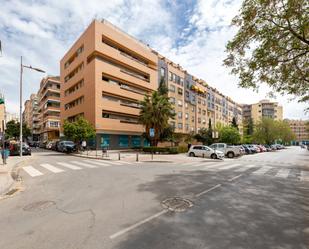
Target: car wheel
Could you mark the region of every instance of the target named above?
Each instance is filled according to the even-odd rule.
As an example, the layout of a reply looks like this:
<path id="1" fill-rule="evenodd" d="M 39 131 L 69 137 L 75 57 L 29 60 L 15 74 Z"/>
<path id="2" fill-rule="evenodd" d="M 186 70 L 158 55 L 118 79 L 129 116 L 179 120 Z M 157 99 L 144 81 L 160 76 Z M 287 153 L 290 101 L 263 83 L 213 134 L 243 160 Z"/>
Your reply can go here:
<path id="1" fill-rule="evenodd" d="M 212 155 L 211 153 L 211 159 L 217 159 L 217 155 L 213 153 Z"/>
<path id="2" fill-rule="evenodd" d="M 191 157 L 195 157 L 195 154 L 192 152 L 190 152 L 189 155 Z"/>
<path id="3" fill-rule="evenodd" d="M 227 156 L 229 157 L 227 158 L 234 158 L 234 156 L 235 156 L 233 152 L 228 152 Z"/>

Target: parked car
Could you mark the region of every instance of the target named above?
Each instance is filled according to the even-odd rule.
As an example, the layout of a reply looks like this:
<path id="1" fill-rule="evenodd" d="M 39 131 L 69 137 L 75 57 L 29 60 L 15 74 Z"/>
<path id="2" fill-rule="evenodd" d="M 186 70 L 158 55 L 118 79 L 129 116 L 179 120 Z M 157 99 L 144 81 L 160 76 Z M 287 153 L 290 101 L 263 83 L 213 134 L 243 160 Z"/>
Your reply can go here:
<path id="1" fill-rule="evenodd" d="M 51 150 L 52 148 L 53 142 L 51 141 L 52 142 L 48 142 L 46 145 L 46 149 L 47 149 Z"/>
<path id="2" fill-rule="evenodd" d="M 225 156 L 229 157 L 227 158 L 232 158 L 236 156 L 240 156 L 242 154 L 239 146 L 231 146 L 224 143 L 215 143 L 209 146 L 209 147 L 216 151 L 218 150 L 223 152 Z"/>
<path id="3" fill-rule="evenodd" d="M 246 144 L 245 146 L 249 149 L 251 149 L 249 150 L 253 153 L 257 153 L 258 152 L 256 147 L 252 144 Z"/>
<path id="4" fill-rule="evenodd" d="M 246 154 L 252 154 L 256 152 L 254 151 L 252 151 L 249 147 L 248 145 L 242 145 L 242 146 L 244 149 Z"/>
<path id="5" fill-rule="evenodd" d="M 266 147 L 267 152 L 273 151 L 272 150 L 271 146 L 268 145 L 264 145 L 265 149 Z"/>
<path id="6" fill-rule="evenodd" d="M 15 156 L 20 155 L 20 144 L 18 143 L 11 143 L 9 146 L 10 155 Z M 28 144 L 24 143 L 22 143 L 22 155 L 31 155 L 31 149 Z"/>
<path id="7" fill-rule="evenodd" d="M 77 148 L 75 143 L 71 141 L 60 141 L 57 145 L 57 151 L 61 152 L 70 153 L 76 151 Z"/>
<path id="8" fill-rule="evenodd" d="M 267 149 L 262 145 L 258 145 L 262 152 L 267 152 Z"/>
<path id="9" fill-rule="evenodd" d="M 219 150 L 215 151 L 211 148 L 207 146 L 201 145 L 195 145 L 191 146 L 188 152 L 188 155 L 191 157 L 202 157 L 216 159 L 220 159 L 224 158 L 224 153 L 220 151 Z"/>

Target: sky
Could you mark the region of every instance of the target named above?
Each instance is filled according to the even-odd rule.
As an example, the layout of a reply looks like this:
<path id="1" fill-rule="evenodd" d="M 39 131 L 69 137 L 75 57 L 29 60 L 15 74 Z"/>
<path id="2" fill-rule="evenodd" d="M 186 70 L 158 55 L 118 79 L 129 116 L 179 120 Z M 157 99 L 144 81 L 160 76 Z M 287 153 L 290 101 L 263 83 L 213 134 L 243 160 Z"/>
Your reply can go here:
<path id="1" fill-rule="evenodd" d="M 109 1 L 95 0 L 63 0 L 59 1 L 49 0 L 0 0 L 0 39 L 2 43 L 2 55 L 0 59 L 0 92 L 5 94 L 7 111 L 12 112 L 19 112 L 19 94 L 20 56 L 23 56 L 23 64 L 41 68 L 48 73 L 44 74 L 25 69 L 23 74 L 24 88 L 24 101 L 33 93 L 37 92 L 41 78 L 47 75 L 60 75 L 59 61 L 94 18 L 100 19 L 104 18 L 128 33 L 147 44 L 169 59 L 180 65 L 191 74 L 206 81 L 210 85 L 239 103 L 254 103 L 266 98 L 269 90 L 265 85 L 261 84 L 259 92 L 247 89 L 237 88 L 238 80 L 236 76 L 229 74 L 230 70 L 222 65 L 226 56 L 225 45 L 236 34 L 237 29 L 230 25 L 232 18 L 237 15 L 241 5 L 241 0 L 113 0 Z M 304 109 L 309 105 L 299 103 L 291 96 L 277 96 L 274 100 L 283 105 L 284 118 L 303 119 L 309 119 L 309 113 L 304 113 Z"/>

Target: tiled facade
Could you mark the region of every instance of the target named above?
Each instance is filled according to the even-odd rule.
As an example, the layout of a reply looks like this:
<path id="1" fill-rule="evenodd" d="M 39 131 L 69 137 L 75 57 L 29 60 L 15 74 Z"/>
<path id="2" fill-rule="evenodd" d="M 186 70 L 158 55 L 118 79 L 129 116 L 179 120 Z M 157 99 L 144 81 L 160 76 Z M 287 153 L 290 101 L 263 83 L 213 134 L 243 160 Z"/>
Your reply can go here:
<path id="1" fill-rule="evenodd" d="M 29 128 L 31 130 L 32 136 L 31 140 L 35 141 L 39 141 L 40 132 L 39 119 L 39 113 L 38 98 L 36 94 L 31 94 L 30 99 L 25 102 L 24 107 L 23 117 L 23 121 Z"/>
<path id="2" fill-rule="evenodd" d="M 235 116 L 242 132 L 242 113 L 241 106 L 211 87 L 205 82 L 191 75 L 180 66 L 170 61 L 147 46 L 104 20 L 100 21 L 94 20 L 91 24 L 64 56 L 60 63 L 61 97 L 61 121 L 67 120 L 74 120 L 79 116 L 85 117 L 96 129 L 98 146 L 108 146 L 112 148 L 123 148 L 143 145 L 147 142 L 141 136 L 144 131 L 142 124 L 138 124 L 139 108 L 139 101 L 143 99 L 145 94 L 157 89 L 161 80 L 165 81 L 169 89 L 168 95 L 175 108 L 176 118 L 169 122 L 175 126 L 175 132 L 180 133 L 198 132 L 201 127 L 207 128 L 211 118 L 213 128 L 219 123 L 228 125 Z"/>
<path id="3" fill-rule="evenodd" d="M 40 88 L 37 94 L 38 102 L 38 114 L 39 124 L 38 122 L 40 137 L 40 141 L 43 142 L 59 139 L 60 125 L 60 77 L 55 77 L 49 76 L 42 79 L 40 84 Z"/>

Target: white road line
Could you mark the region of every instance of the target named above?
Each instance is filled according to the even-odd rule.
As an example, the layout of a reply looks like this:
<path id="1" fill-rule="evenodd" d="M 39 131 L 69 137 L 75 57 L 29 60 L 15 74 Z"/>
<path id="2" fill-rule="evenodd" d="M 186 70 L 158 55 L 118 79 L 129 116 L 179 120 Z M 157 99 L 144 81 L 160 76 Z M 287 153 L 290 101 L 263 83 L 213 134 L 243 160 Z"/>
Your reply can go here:
<path id="1" fill-rule="evenodd" d="M 58 162 L 56 163 L 64 167 L 74 170 L 80 170 L 83 168 L 67 163 L 62 162 Z"/>
<path id="2" fill-rule="evenodd" d="M 240 164 L 233 164 L 225 166 L 219 168 L 220 172 L 222 170 L 225 170 L 233 168 L 240 166 L 242 165 Z"/>
<path id="3" fill-rule="evenodd" d="M 259 169 L 253 172 L 252 174 L 259 175 L 265 174 L 265 173 L 271 169 L 273 168 L 268 166 L 264 166 Z"/>
<path id="4" fill-rule="evenodd" d="M 276 177 L 283 178 L 287 178 L 290 172 L 290 169 L 283 169 L 279 170 L 275 176 Z"/>
<path id="5" fill-rule="evenodd" d="M 105 160 L 105 163 L 115 165 L 122 165 L 120 162 L 112 161 Z"/>
<path id="6" fill-rule="evenodd" d="M 84 162 L 74 161 L 70 161 L 70 163 L 72 163 L 82 166 L 89 168 L 97 168 L 97 166 L 89 164 Z"/>
<path id="7" fill-rule="evenodd" d="M 246 165 L 246 166 L 233 170 L 236 172 L 243 172 L 249 170 L 251 168 L 253 168 L 257 166 L 253 164 L 249 165 Z"/>
<path id="8" fill-rule="evenodd" d="M 106 167 L 112 166 L 100 161 L 90 160 L 88 161 L 86 162 L 89 163 L 101 166 Z"/>
<path id="9" fill-rule="evenodd" d="M 134 229 L 156 218 L 157 218 L 162 215 L 168 212 L 168 210 L 164 210 L 162 211 L 157 213 L 139 222 L 124 229 L 119 231 L 120 232 L 115 233 L 110 236 L 110 239 L 114 239 Z"/>
<path id="10" fill-rule="evenodd" d="M 220 187 L 221 185 L 222 184 L 218 184 L 210 188 L 199 193 L 194 196 L 197 197 L 198 197 L 211 191 L 215 189 Z"/>
<path id="11" fill-rule="evenodd" d="M 206 166 L 201 170 L 206 171 L 216 171 L 220 170 L 220 166 L 221 167 L 227 164 L 228 163 L 217 163 L 217 164 Z"/>
<path id="12" fill-rule="evenodd" d="M 132 164 L 132 162 L 122 161 L 118 161 L 122 164 Z"/>
<path id="13" fill-rule="evenodd" d="M 309 172 L 307 171 L 301 171 L 300 181 L 309 181 Z"/>
<path id="14" fill-rule="evenodd" d="M 39 165 L 50 171 L 54 173 L 59 173 L 64 172 L 64 170 L 53 166 L 54 165 L 46 164 L 41 164 Z"/>
<path id="15" fill-rule="evenodd" d="M 34 177 L 39 176 L 44 174 L 42 173 L 34 168 L 35 167 L 29 166 L 24 167 L 22 168 L 32 177 Z"/>
<path id="16" fill-rule="evenodd" d="M 230 182 L 242 176 L 242 174 L 238 175 L 232 178 L 228 179 L 229 183 Z"/>
<path id="17" fill-rule="evenodd" d="M 199 164 L 201 164 L 201 162 L 192 162 L 188 163 L 182 164 L 182 166 L 191 166 Z"/>

